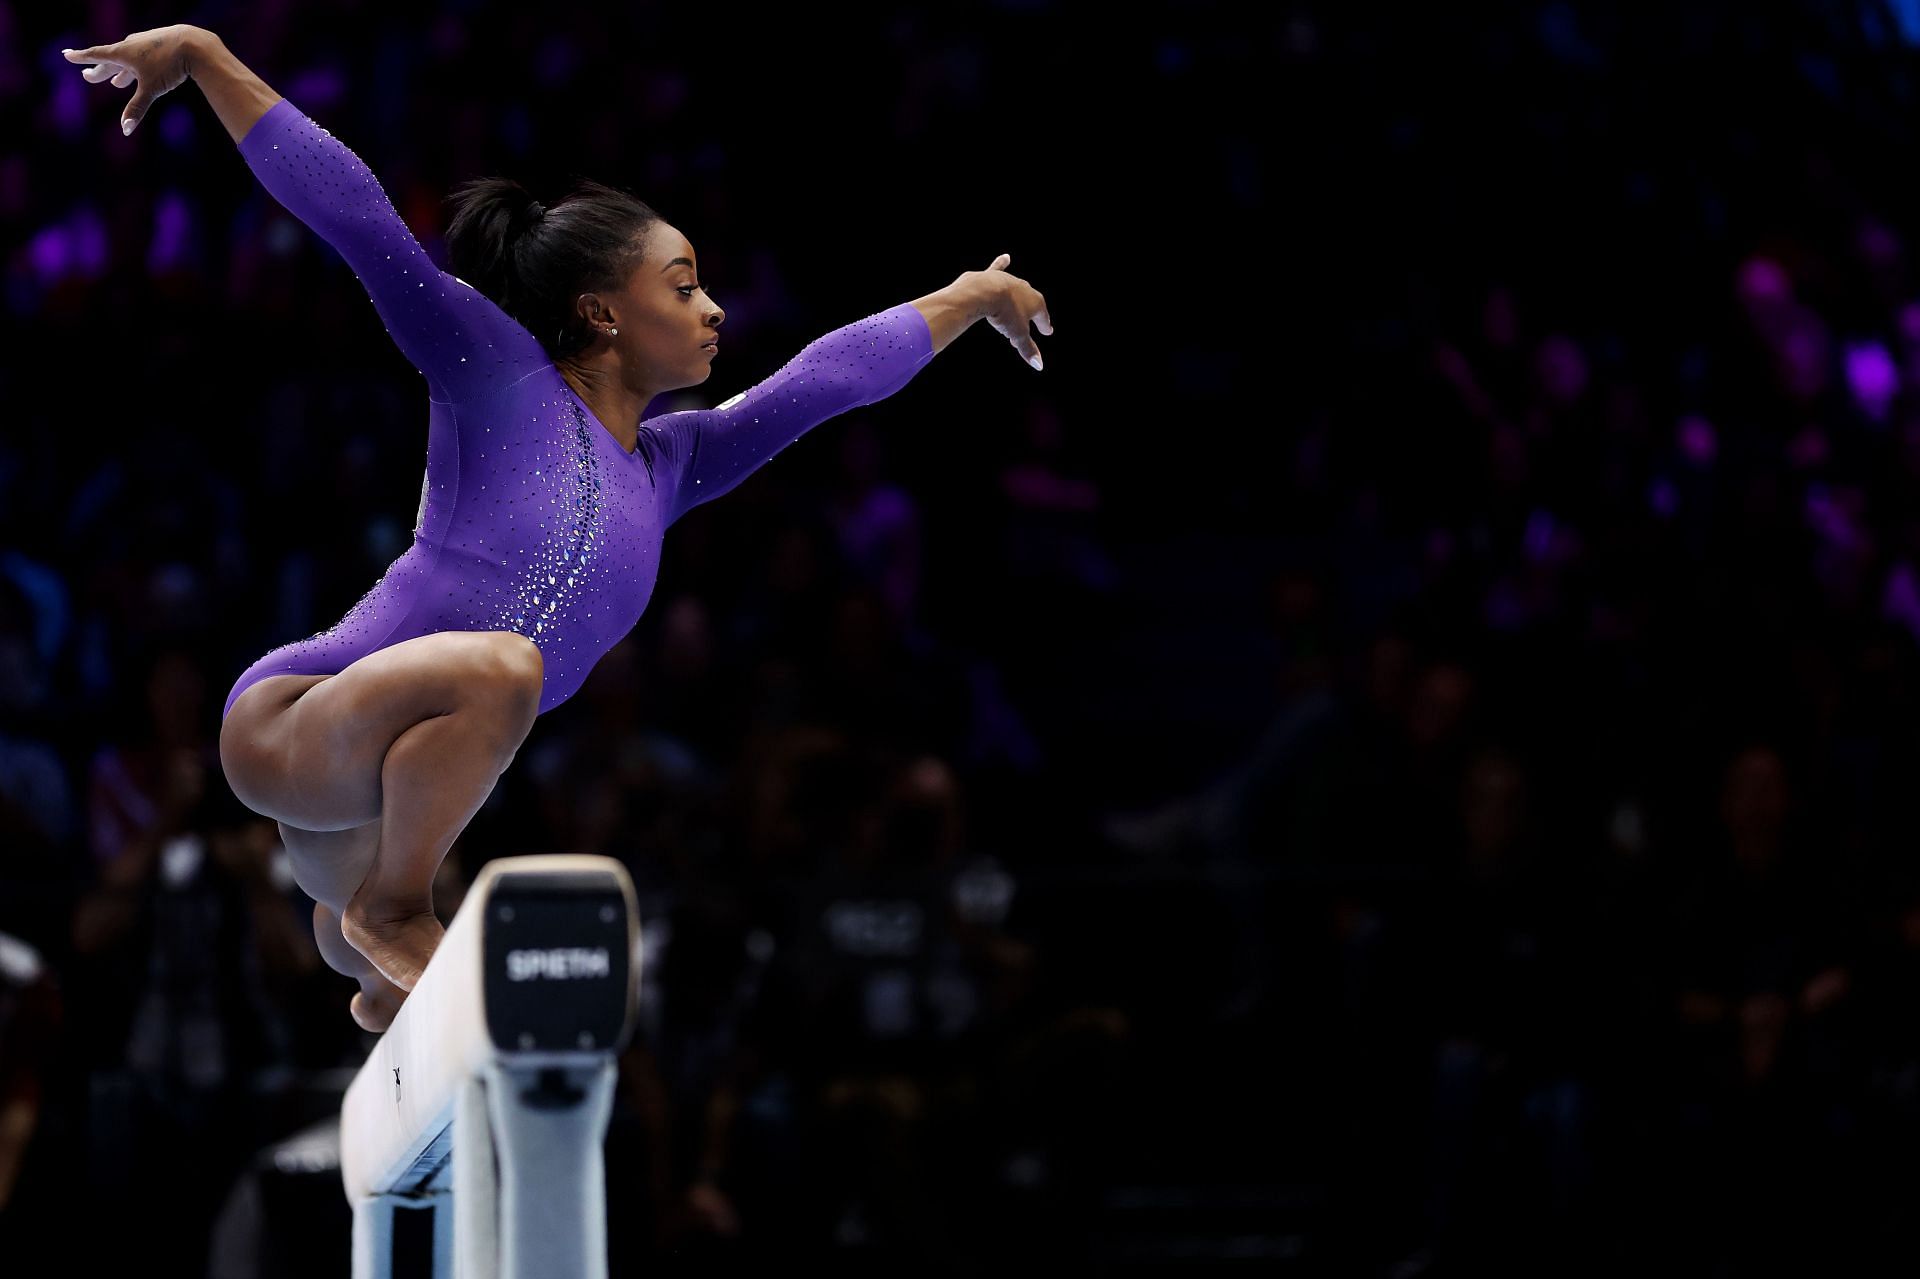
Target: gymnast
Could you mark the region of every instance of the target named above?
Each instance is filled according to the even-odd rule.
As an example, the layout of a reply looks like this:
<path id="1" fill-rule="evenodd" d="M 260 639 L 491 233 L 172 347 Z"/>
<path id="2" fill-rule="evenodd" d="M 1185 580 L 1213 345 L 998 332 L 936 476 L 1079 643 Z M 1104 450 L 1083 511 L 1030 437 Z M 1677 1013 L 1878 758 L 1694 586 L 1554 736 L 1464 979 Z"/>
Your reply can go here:
<path id="1" fill-rule="evenodd" d="M 690 508 L 725 494 L 816 423 L 892 394 L 976 320 L 987 319 L 1036 370 L 1042 363 L 1029 329 L 1052 334 L 1044 296 L 1007 270 L 1008 254 L 936 291 L 824 334 L 765 380 L 709 409 L 641 416 L 655 396 L 708 380 L 725 312 L 702 287 L 690 241 L 638 198 L 586 179 L 549 210 L 511 179 L 481 177 L 457 188 L 446 238 L 450 273 L 436 268 L 359 157 L 247 69 L 212 31 L 182 23 L 133 34 L 116 43 L 64 51 L 88 82 L 135 88 L 120 121 L 129 136 L 157 98 L 192 78 L 266 190 L 346 259 L 399 348 L 426 379 L 429 403 L 426 472 L 411 545 L 333 628 L 268 652 L 240 675 L 226 698 L 219 747 L 234 795 L 277 824 L 301 888 L 314 899 L 314 935 L 325 961 L 360 984 L 349 1011 L 363 1029 L 384 1031 L 442 938 L 430 891 L 441 860 L 507 768 L 536 718 L 573 695 L 595 662 L 639 620 L 655 581 L 664 531 Z"/>

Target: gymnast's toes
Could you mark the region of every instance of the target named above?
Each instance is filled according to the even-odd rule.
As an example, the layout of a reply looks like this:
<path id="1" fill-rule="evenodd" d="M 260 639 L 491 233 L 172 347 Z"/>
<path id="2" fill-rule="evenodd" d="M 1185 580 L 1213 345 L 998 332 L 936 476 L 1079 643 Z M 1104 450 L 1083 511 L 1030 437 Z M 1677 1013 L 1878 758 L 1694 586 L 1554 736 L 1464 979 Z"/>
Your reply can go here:
<path id="1" fill-rule="evenodd" d="M 383 1033 L 389 1028 L 405 995 L 383 981 L 381 984 L 395 990 L 398 997 L 390 998 L 363 990 L 353 996 L 350 1002 L 350 1012 L 354 1020 L 362 1029 L 376 1033 Z"/>

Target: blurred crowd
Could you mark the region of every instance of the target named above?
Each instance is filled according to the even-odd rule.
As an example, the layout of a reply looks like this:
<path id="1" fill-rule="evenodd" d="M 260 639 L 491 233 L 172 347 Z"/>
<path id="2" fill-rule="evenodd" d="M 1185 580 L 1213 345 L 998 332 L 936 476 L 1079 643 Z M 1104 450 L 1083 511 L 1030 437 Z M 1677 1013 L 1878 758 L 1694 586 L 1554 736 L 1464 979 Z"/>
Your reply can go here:
<path id="1" fill-rule="evenodd" d="M 1920 290 L 1903 169 L 1920 9 L 1800 3 L 1762 12 L 1508 0 L 1469 20 L 1284 4 L 1246 33 L 1202 9 L 1131 36 L 1137 99 L 1112 105 L 1192 150 L 1191 208 L 1235 255 L 1150 278 L 1214 283 L 1221 314 L 1149 354 L 1088 344 L 1029 384 L 956 348 L 896 397 L 820 427 L 736 491 L 673 527 L 649 611 L 568 704 L 543 717 L 442 871 L 441 914 L 490 857 L 550 851 L 616 855 L 641 890 L 645 988 L 607 1146 L 614 1273 L 831 1263 L 962 1275 L 1031 1264 L 1170 1274 L 1189 1264 L 1361 1274 L 1818 1273 L 1917 1255 L 1907 1146 L 1920 1135 L 1920 867 L 1910 786 L 1920 764 Z M 228 794 L 215 751 L 224 691 L 259 652 L 330 625 L 405 546 L 424 449 L 422 392 L 338 258 L 262 194 L 190 87 L 123 143 L 103 91 L 64 74 L 57 50 L 154 23 L 102 0 L 74 27 L 0 0 L 0 97 L 21 145 L 0 155 L 9 420 L 0 438 L 0 1251 L 63 1247 L 98 1274 L 175 1255 L 183 1275 L 338 1273 L 347 1243 L 325 1124 L 369 1042 L 345 1014 L 351 983 L 320 964 L 275 830 Z M 674 15 L 539 14 L 450 0 L 349 45 L 339 13 L 275 3 L 193 17 L 367 159 L 432 253 L 452 181 L 497 169 L 625 175 L 695 241 L 742 341 L 731 359 L 766 374 L 819 331 L 932 288 L 892 280 L 885 226 L 861 237 L 858 287 L 797 251 L 845 214 L 755 208 L 751 186 L 785 145 L 740 105 L 690 127 L 700 78 L 673 48 Z M 879 131 L 935 150 L 1004 90 L 985 36 L 899 16 L 860 37 L 890 53 Z M 615 121 L 577 98 L 639 23 L 647 38 Z M 1109 266 L 1066 243 L 1050 301 Z M 1064 46 L 1050 4 L 986 6 Z M 116 1203 L 116 1230 L 74 1233 L 77 1203 Z M 713 403 L 739 386 L 716 379 L 652 410 Z M 1137 250 L 1134 215 L 1098 242 Z"/>

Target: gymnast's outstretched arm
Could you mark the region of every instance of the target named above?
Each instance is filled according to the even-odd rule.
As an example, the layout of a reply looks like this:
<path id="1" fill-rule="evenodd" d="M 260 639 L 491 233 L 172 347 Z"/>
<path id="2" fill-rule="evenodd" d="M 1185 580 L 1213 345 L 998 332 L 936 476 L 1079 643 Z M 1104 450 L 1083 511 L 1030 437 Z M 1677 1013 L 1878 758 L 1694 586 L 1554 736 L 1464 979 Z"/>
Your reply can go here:
<path id="1" fill-rule="evenodd" d="M 401 219 L 377 179 L 357 155 L 260 80 L 210 30 L 182 24 L 138 33 L 114 44 L 65 51 L 70 61 L 89 64 L 83 76 L 96 83 L 110 78 L 115 87 L 140 86 L 122 114 L 123 131 L 131 133 L 154 99 L 190 78 L 198 84 L 262 185 L 285 207 L 340 252 L 366 289 L 391 336 L 439 397 L 456 402 L 506 384 L 519 374 L 549 363 L 537 342 L 483 294 L 437 267 Z"/>
<path id="2" fill-rule="evenodd" d="M 641 423 L 640 434 L 666 457 L 672 482 L 669 524 L 690 508 L 726 493 L 811 427 L 850 408 L 875 402 L 899 390 L 942 349 L 973 324 L 984 319 L 1004 335 L 1023 359 L 1040 369 L 1039 352 L 1031 337 L 1032 326 L 1049 335 L 1053 332 L 1044 297 L 1027 282 L 1005 271 L 1009 255 L 1002 254 L 984 271 L 967 272 L 942 289 L 835 330 L 814 341 L 770 377 L 710 410 L 689 410 L 657 416 Z"/>

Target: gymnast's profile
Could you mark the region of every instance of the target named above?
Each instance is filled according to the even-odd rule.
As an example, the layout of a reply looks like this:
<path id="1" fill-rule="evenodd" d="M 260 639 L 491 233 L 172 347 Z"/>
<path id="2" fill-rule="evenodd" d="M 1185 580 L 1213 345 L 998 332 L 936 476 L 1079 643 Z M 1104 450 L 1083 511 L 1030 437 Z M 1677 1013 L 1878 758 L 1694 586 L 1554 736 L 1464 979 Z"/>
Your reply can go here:
<path id="1" fill-rule="evenodd" d="M 599 658 L 637 623 L 653 590 L 665 530 L 690 508 L 724 495 L 816 423 L 893 394 L 972 323 L 986 319 L 1036 370 L 1042 362 L 1031 332 L 1053 333 L 1043 294 L 1007 270 L 1007 254 L 933 292 L 825 333 L 765 380 L 710 408 L 641 416 L 653 398 L 710 378 L 727 314 L 704 289 L 690 240 L 632 194 L 584 178 L 549 209 L 510 178 L 471 179 L 450 195 L 446 272 L 434 265 L 358 155 L 256 76 L 208 29 L 174 24 L 64 54 L 89 82 L 135 89 L 120 118 L 129 137 L 158 97 L 193 79 L 265 189 L 348 262 L 396 344 L 428 382 L 428 449 L 422 496 L 410 545 L 333 628 L 268 651 L 238 676 L 224 704 L 219 746 L 225 778 L 244 805 L 276 822 L 301 889 L 314 899 L 314 937 L 327 964 L 359 982 L 349 1012 L 365 1030 L 385 1031 L 443 937 L 430 892 L 440 862 L 513 759 L 536 717 L 570 698 Z"/>

